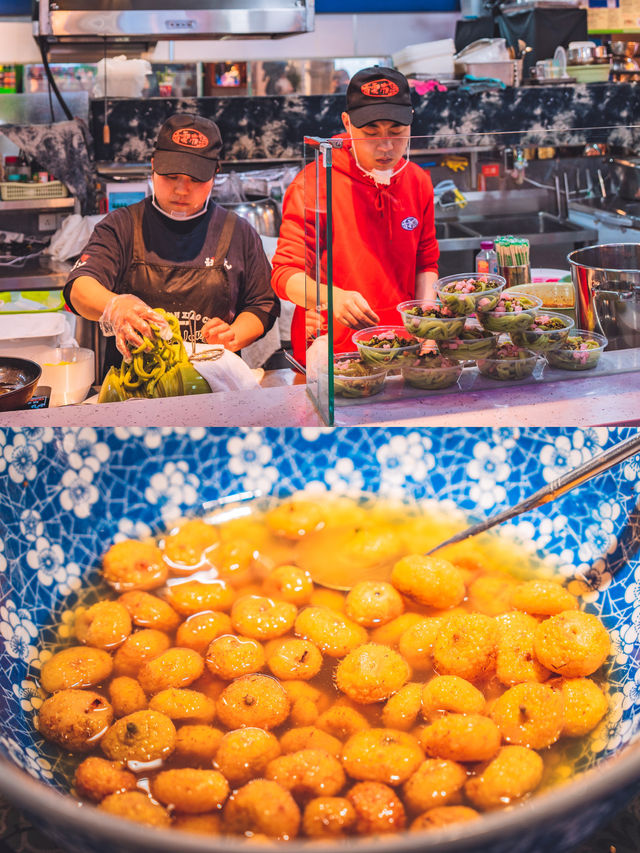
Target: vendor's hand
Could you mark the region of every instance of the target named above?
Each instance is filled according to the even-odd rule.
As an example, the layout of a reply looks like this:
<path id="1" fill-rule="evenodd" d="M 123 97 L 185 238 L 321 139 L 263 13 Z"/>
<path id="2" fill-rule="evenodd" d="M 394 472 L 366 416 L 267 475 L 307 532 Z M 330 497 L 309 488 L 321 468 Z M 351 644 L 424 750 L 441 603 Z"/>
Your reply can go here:
<path id="1" fill-rule="evenodd" d="M 333 288 L 333 310 L 334 318 L 344 325 L 354 329 L 359 329 L 378 324 L 379 318 L 362 294 L 357 291 L 349 291 Z"/>
<path id="2" fill-rule="evenodd" d="M 166 339 L 171 338 L 171 330 L 166 320 L 154 311 L 142 300 L 131 294 L 122 294 L 113 296 L 107 304 L 99 321 L 101 329 L 106 336 L 115 335 L 117 348 L 127 363 L 132 360 L 131 349 L 138 347 L 143 344 L 143 337 L 150 338 L 156 335 Z"/>
<path id="3" fill-rule="evenodd" d="M 212 318 L 203 325 L 201 332 L 202 338 L 206 343 L 213 344 L 222 344 L 225 348 L 234 352 L 238 349 L 234 331 L 228 323 L 219 318 Z"/>

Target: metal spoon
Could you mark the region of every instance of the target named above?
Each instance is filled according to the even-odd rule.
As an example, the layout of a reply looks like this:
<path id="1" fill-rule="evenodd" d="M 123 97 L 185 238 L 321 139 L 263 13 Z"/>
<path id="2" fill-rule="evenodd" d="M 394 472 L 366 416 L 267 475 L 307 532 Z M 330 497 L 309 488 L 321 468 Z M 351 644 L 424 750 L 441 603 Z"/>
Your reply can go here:
<path id="1" fill-rule="evenodd" d="M 468 538 L 480 534 L 501 523 L 549 502 L 598 474 L 640 451 L 640 431 L 637 434 L 620 442 L 609 449 L 576 467 L 513 506 L 464 529 L 427 551 L 425 555 L 430 555 L 449 545 L 463 541 Z M 362 580 L 375 580 L 389 579 L 392 564 L 362 567 L 355 566 L 350 572 L 348 585 L 344 583 L 344 573 L 340 573 L 340 582 L 334 581 L 335 571 L 331 560 L 325 559 L 310 572 L 315 583 L 321 586 L 341 591 L 348 591 L 356 583 Z"/>

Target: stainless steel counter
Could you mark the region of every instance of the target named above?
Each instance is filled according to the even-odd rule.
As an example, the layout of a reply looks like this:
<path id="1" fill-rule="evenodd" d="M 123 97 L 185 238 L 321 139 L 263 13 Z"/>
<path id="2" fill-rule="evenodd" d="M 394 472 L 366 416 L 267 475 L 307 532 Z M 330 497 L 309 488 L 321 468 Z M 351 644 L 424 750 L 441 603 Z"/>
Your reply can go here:
<path id="1" fill-rule="evenodd" d="M 62 289 L 71 266 L 68 262 L 55 261 L 48 255 L 43 254 L 34 259 L 8 266 L 0 266 L 0 291 L 25 291 Z"/>

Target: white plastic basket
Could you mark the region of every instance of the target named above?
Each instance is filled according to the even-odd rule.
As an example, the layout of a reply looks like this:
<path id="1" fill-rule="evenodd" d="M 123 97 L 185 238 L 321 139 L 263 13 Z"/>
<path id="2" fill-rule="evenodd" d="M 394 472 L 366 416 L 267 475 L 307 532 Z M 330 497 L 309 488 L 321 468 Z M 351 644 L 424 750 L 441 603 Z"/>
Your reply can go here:
<path id="1" fill-rule="evenodd" d="M 52 181 L 44 183 L 14 182 L 0 182 L 0 198 L 4 201 L 11 201 L 35 199 L 46 199 L 67 197 L 68 193 L 67 187 L 61 181 Z"/>

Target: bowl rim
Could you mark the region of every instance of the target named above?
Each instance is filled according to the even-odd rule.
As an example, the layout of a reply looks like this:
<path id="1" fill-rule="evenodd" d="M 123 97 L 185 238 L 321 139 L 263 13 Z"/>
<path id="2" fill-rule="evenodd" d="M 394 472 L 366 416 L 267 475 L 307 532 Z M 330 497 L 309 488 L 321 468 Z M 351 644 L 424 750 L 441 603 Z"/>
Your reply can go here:
<path id="1" fill-rule="evenodd" d="M 442 309 L 449 310 L 445 304 L 440 300 L 436 299 L 418 299 L 416 300 L 409 300 L 399 303 L 396 307 L 398 311 L 403 317 L 407 315 L 411 318 L 424 319 L 417 315 L 409 315 L 406 309 L 410 307 L 421 305 L 427 305 Z M 445 322 L 450 321 L 460 321 L 466 319 L 461 315 L 453 315 L 442 317 L 429 317 L 425 319 L 437 320 Z"/>
<path id="2" fill-rule="evenodd" d="M 543 302 L 541 298 L 531 294 L 519 292 L 513 293 L 510 288 L 508 288 L 503 290 L 499 298 L 502 299 L 506 296 L 517 298 L 524 298 L 537 303 L 530 307 L 524 308 L 522 313 L 535 311 L 536 313 L 541 309 Z M 496 313 L 496 309 L 492 309 L 488 311 L 479 311 L 479 313 L 493 315 Z M 501 316 L 506 312 L 499 312 L 499 316 Z"/>
<path id="3" fill-rule="evenodd" d="M 382 331 L 394 331 L 400 336 L 411 339 L 406 346 L 394 348 L 397 350 L 406 349 L 410 347 L 420 347 L 422 344 L 421 340 L 410 334 L 403 324 L 386 324 L 367 327 L 360 329 L 353 333 L 351 339 L 357 346 L 377 350 L 375 347 L 367 347 L 367 345 L 361 342 L 360 337 L 367 333 L 371 336 L 376 333 Z"/>
<path id="4" fill-rule="evenodd" d="M 453 282 L 466 279 L 490 279 L 494 281 L 496 287 L 481 291 L 475 291 L 472 293 L 465 293 L 464 296 L 489 293 L 497 289 L 504 289 L 506 285 L 506 278 L 496 273 L 488 273 L 470 272 L 468 273 L 462 273 L 445 276 L 437 279 L 433 285 L 436 293 L 443 291 L 443 287 Z M 457 291 L 445 291 L 448 295 L 457 293 Z"/>
<path id="5" fill-rule="evenodd" d="M 590 340 L 594 340 L 599 343 L 598 349 L 602 350 L 608 345 L 609 341 L 605 336 L 597 332 L 578 328 L 572 328 L 570 331 L 569 336 L 575 336 Z M 565 347 L 560 347 L 558 350 L 564 349 L 571 352 L 575 351 Z M 598 351 L 593 348 L 589 351 L 593 352 Z"/>
<path id="6" fill-rule="evenodd" d="M 432 850 L 438 853 L 465 853 L 470 844 L 476 845 L 503 838 L 507 832 L 526 831 L 529 826 L 572 814 L 574 810 L 584 812 L 586 806 L 600 800 L 603 796 L 620 790 L 640 777 L 640 749 L 637 736 L 627 744 L 622 751 L 604 760 L 604 766 L 595 766 L 572 781 L 534 796 L 528 801 L 508 810 L 483 814 L 478 822 L 472 821 L 429 832 L 412 832 L 407 829 L 396 834 L 367 838 L 345 839 L 343 846 L 363 851 L 387 851 L 391 843 L 394 850 L 415 852 Z M 34 826 L 38 829 L 37 816 L 75 832 L 83 832 L 118 845 L 126 844 L 147 852 L 152 841 L 154 850 L 163 853 L 175 853 L 179 845 L 181 853 L 210 853 L 214 850 L 247 851 L 247 838 L 231 836 L 204 836 L 186 832 L 176 835 L 176 830 L 154 828 L 151 839 L 148 826 L 100 811 L 90 803 L 80 806 L 71 796 L 46 786 L 0 754 L 0 793 L 15 806 L 25 810 L 27 818 L 36 815 Z M 315 853 L 335 853 L 341 842 L 298 839 L 281 843 L 282 849 L 295 853 L 306 853 L 312 843 Z"/>

